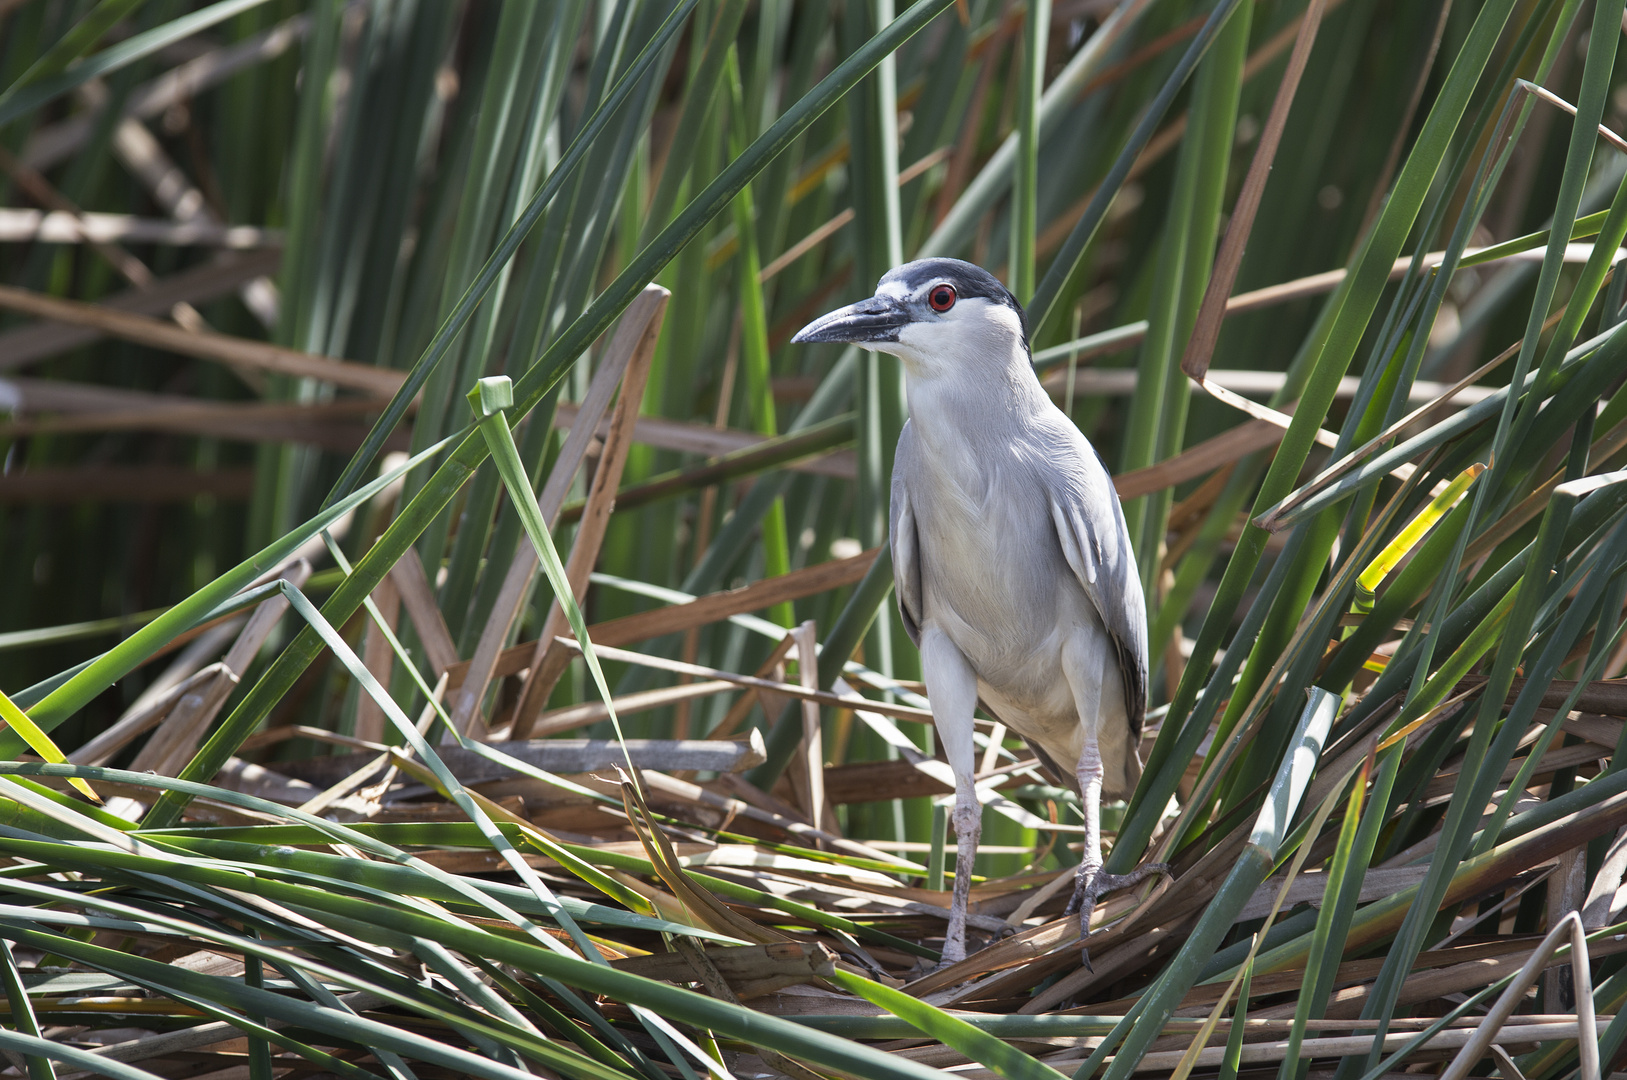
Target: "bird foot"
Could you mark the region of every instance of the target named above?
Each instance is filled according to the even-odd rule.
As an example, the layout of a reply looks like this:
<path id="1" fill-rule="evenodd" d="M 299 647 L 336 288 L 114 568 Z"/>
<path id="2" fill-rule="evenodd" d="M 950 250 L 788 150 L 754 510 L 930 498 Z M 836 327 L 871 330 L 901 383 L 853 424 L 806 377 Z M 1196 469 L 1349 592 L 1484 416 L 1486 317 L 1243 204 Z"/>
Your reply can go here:
<path id="1" fill-rule="evenodd" d="M 1097 900 L 1103 895 L 1136 885 L 1153 874 L 1161 874 L 1174 880 L 1168 863 L 1147 863 L 1123 875 L 1109 874 L 1099 868 L 1088 870 L 1081 865 L 1072 897 L 1064 910 L 1064 917 L 1077 912 L 1079 916 L 1081 939 L 1089 938 L 1090 930 L 1090 918 Z M 1082 961 L 1087 970 L 1093 971 L 1087 947 L 1081 950 Z"/>
<path id="2" fill-rule="evenodd" d="M 1100 896 L 1136 885 L 1154 873 L 1173 878 L 1170 867 L 1168 863 L 1150 863 L 1141 865 L 1129 873 L 1122 875 L 1110 874 L 1099 868 L 1092 870 L 1081 869 L 1077 877 L 1072 897 L 1063 912 L 1064 916 L 1078 912 L 1088 916 Z M 1081 928 L 1088 933 L 1088 924 Z"/>

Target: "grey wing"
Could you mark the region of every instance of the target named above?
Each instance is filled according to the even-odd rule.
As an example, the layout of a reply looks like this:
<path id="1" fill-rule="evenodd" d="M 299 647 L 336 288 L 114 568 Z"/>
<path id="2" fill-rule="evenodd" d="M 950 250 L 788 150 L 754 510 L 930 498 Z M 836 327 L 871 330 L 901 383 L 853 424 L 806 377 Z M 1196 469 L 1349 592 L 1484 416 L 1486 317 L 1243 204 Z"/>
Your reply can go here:
<path id="1" fill-rule="evenodd" d="M 1113 641 L 1126 694 L 1126 711 L 1135 742 L 1140 736 L 1146 710 L 1148 679 L 1147 617 L 1143 592 L 1121 505 L 1104 465 L 1088 452 L 1069 469 L 1058 465 L 1046 476 L 1051 514 L 1065 558 L 1082 588 L 1095 606 Z M 1059 455 L 1051 461 L 1064 460 L 1074 455 Z"/>
<path id="2" fill-rule="evenodd" d="M 890 489 L 889 542 L 893 563 L 896 597 L 903 624 L 912 641 L 919 647 L 924 612 L 919 548 L 915 520 L 904 480 L 912 460 L 913 438 L 910 423 L 906 421 L 898 440 Z"/>

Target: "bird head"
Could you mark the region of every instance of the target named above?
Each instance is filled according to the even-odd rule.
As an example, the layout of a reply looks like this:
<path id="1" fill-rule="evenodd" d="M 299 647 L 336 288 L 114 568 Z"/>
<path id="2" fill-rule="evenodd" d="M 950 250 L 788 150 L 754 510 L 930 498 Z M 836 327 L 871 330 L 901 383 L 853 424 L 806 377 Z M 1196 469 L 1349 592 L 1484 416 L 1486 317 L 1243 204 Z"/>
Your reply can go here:
<path id="1" fill-rule="evenodd" d="M 1030 362 L 1022 309 L 1013 296 L 993 275 L 973 264 L 951 258 L 930 258 L 901 265 L 883 275 L 873 296 L 820 317 L 794 335 L 792 343 L 837 342 L 900 356 L 908 373 L 921 376 L 959 372 L 988 363 Z"/>

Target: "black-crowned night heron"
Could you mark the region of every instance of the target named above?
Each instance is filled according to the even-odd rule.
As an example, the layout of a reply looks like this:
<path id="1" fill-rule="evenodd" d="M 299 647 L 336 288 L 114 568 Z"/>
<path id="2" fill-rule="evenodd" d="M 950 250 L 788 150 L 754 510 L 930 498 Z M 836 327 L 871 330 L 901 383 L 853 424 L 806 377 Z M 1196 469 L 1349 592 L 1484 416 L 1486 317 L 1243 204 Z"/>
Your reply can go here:
<path id="1" fill-rule="evenodd" d="M 963 959 L 971 872 L 980 835 L 981 806 L 974 788 L 973 713 L 979 702 L 1026 741 L 1050 772 L 1076 783 L 1085 811 L 1084 850 L 1069 911 L 1079 910 L 1085 934 L 1096 898 L 1165 868 L 1148 864 L 1123 877 L 1101 871 L 1100 799 L 1129 797 L 1141 774 L 1138 748 L 1148 681 L 1146 606 L 1119 499 L 1103 462 L 1072 421 L 1054 405 L 1033 371 L 1022 310 L 1013 296 L 989 272 L 960 260 L 933 258 L 902 265 L 883 276 L 873 297 L 821 317 L 800 331 L 793 342 L 839 342 L 897 355 L 903 363 L 910 416 L 899 438 L 891 486 L 890 542 L 902 622 L 919 648 L 934 720 L 957 784 L 952 819 L 958 843 L 952 906 L 943 956 L 947 964 Z"/>

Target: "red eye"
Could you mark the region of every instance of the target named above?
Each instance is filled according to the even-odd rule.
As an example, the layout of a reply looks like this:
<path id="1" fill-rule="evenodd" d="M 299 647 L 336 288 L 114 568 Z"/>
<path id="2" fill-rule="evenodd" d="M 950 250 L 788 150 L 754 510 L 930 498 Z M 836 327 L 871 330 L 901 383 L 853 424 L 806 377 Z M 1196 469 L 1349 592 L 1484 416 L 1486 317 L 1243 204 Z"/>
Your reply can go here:
<path id="1" fill-rule="evenodd" d="M 953 286 L 946 284 L 940 284 L 932 289 L 928 298 L 930 306 L 936 311 L 945 312 L 953 307 L 957 299 L 957 294 Z"/>

